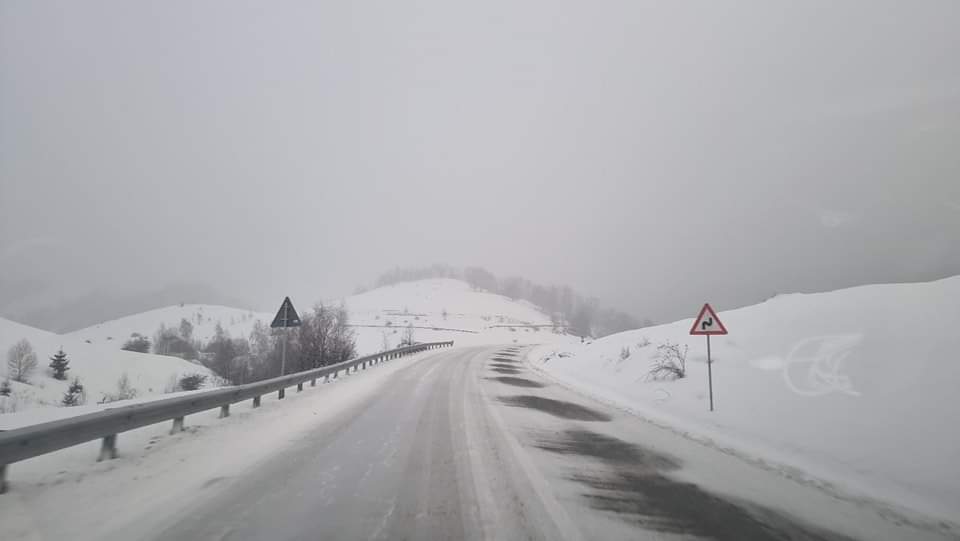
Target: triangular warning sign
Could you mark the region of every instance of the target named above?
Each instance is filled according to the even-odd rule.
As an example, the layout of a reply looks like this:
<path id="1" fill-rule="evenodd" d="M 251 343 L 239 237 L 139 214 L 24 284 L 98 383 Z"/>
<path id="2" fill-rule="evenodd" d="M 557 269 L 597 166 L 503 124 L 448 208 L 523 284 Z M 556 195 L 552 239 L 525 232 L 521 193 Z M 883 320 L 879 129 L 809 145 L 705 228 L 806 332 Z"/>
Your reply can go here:
<path id="1" fill-rule="evenodd" d="M 289 297 L 286 296 L 276 316 L 271 324 L 271 328 L 277 328 L 296 327 L 301 325 L 301 321 Z"/>
<path id="2" fill-rule="evenodd" d="M 690 335 L 726 335 L 728 332 L 720 320 L 711 306 L 708 303 L 704 305 L 690 330 Z"/>

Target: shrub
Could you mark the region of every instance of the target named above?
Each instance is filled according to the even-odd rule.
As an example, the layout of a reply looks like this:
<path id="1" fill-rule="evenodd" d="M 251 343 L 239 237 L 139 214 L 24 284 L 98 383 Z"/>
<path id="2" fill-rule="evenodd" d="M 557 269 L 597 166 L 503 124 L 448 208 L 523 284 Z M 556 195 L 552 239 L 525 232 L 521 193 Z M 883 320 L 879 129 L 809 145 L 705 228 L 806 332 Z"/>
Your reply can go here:
<path id="1" fill-rule="evenodd" d="M 684 344 L 681 350 L 680 344 L 671 343 L 669 340 L 657 346 L 657 352 L 654 357 L 652 366 L 648 374 L 649 378 L 655 380 L 675 380 L 685 377 L 686 373 L 685 366 L 688 346 Z"/>
<path id="2" fill-rule="evenodd" d="M 132 333 L 129 339 L 125 342 L 121 348 L 123 350 L 138 352 L 143 353 L 148 353 L 150 350 L 150 341 L 147 337 L 137 333 Z"/>
<path id="3" fill-rule="evenodd" d="M 621 361 L 623 361 L 627 359 L 631 356 L 631 351 L 629 346 L 626 346 L 621 349 L 619 357 Z"/>
<path id="4" fill-rule="evenodd" d="M 179 380 L 178 385 L 181 390 L 188 391 L 192 391 L 200 389 L 203 386 L 207 379 L 206 375 L 198 373 L 194 373 L 183 376 Z"/>
<path id="5" fill-rule="evenodd" d="M 131 386 L 127 373 L 123 373 L 117 383 L 117 391 L 112 394 L 104 394 L 100 402 L 101 403 L 107 403 L 135 398 L 137 395 L 137 390 Z"/>

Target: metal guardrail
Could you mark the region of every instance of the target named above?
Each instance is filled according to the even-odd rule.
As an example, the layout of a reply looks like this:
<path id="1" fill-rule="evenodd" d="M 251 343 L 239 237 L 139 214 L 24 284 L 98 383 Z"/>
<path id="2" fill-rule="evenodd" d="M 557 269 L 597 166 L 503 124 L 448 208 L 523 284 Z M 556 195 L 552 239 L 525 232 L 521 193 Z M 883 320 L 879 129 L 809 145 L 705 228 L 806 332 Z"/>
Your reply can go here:
<path id="1" fill-rule="evenodd" d="M 130 405 L 0 432 L 0 494 L 6 491 L 6 474 L 9 464 L 93 440 L 103 439 L 98 461 L 117 457 L 116 440 L 119 433 L 169 420 L 173 421 L 172 433 L 182 431 L 185 416 L 220 407 L 220 418 L 229 416 L 230 405 L 249 399 L 253 400 L 252 407 L 259 407 L 262 395 L 278 391 L 278 398 L 284 398 L 286 388 L 296 385 L 299 392 L 303 389 L 303 384 L 308 381 L 315 386 L 317 378 L 335 376 L 340 372 L 347 373 L 402 356 L 453 345 L 453 340 L 413 345 L 279 377 L 272 379 L 177 397 Z"/>

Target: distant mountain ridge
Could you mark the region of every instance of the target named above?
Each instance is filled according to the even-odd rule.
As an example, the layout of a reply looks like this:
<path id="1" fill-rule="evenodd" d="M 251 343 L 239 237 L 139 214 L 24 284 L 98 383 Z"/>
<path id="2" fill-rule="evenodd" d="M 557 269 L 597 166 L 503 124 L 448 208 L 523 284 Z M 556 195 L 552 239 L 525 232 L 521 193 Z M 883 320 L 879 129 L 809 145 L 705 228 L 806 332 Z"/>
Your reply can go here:
<path id="1" fill-rule="evenodd" d="M 171 284 L 151 291 L 119 293 L 108 290 L 98 290 L 68 299 L 43 288 L 41 284 L 31 284 L 31 288 L 36 288 L 36 293 L 22 294 L 23 284 L 0 282 L 0 316 L 27 325 L 56 333 L 68 333 L 100 323 L 162 307 L 187 303 L 237 306 L 244 307 L 246 303 L 221 293 L 215 288 L 206 284 L 185 283 Z"/>

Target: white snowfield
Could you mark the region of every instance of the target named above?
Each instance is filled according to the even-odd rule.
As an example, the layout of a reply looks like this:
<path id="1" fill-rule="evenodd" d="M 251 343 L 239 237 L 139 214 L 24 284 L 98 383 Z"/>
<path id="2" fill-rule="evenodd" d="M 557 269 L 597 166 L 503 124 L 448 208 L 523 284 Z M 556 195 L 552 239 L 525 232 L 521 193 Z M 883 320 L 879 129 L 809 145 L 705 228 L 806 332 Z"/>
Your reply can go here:
<path id="1" fill-rule="evenodd" d="M 160 423 L 125 432 L 117 436 L 121 459 L 94 463 L 100 443 L 93 441 L 17 463 L 11 467 L 11 492 L 0 496 L 0 539 L 52 539 L 64 536 L 79 539 L 103 539 L 108 532 L 111 539 L 142 539 L 160 532 L 159 526 L 173 517 L 184 517 L 214 484 L 250 474 L 255 466 L 294 444 L 319 425 L 336 421 L 338 416 L 366 400 L 396 375 L 430 353 L 421 353 L 388 362 L 352 377 L 342 377 L 327 385 L 308 387 L 301 393 L 291 393 L 281 402 L 274 394 L 263 396 L 262 408 L 252 409 L 246 404 L 236 407 L 228 419 L 219 419 L 217 409 L 187 416 L 185 432 L 169 435 L 170 423 Z M 49 520 L 49 513 L 58 508 L 63 510 L 55 520 Z"/>
<path id="2" fill-rule="evenodd" d="M 169 328 L 178 329 L 182 319 L 189 321 L 193 327 L 193 337 L 204 342 L 208 341 L 214 336 L 217 323 L 233 337 L 248 337 L 255 321 L 260 320 L 268 324 L 272 321 L 273 314 L 264 313 L 224 306 L 197 304 L 185 304 L 161 308 L 123 317 L 72 332 L 65 335 L 97 343 L 113 343 L 119 347 L 133 332 L 147 336 L 151 341 L 161 324 Z"/>
<path id="3" fill-rule="evenodd" d="M 580 340 L 568 335 L 555 333 L 549 328 L 550 318 L 532 304 L 483 291 L 476 291 L 463 281 L 451 279 L 430 279 L 382 287 L 343 299 L 350 313 L 352 324 L 356 325 L 358 352 L 370 353 L 382 350 L 385 336 L 391 347 L 396 347 L 406 327 L 412 324 L 416 341 L 423 342 L 455 340 L 456 346 L 515 343 L 523 344 L 540 343 L 572 343 Z"/>
<path id="4" fill-rule="evenodd" d="M 275 314 L 214 305 L 185 304 L 161 308 L 120 318 L 66 334 L 59 335 L 0 319 L 0 348 L 4 354 L 9 347 L 22 338 L 28 339 L 37 351 L 39 366 L 31 385 L 14 383 L 15 398 L 6 401 L 17 413 L 0 414 L 0 429 L 84 413 L 106 406 L 95 406 L 105 393 L 114 393 L 120 375 L 127 374 L 140 399 L 162 398 L 172 378 L 194 372 L 212 375 L 210 370 L 179 358 L 122 351 L 119 347 L 134 333 L 145 335 L 152 340 L 159 327 L 178 328 L 182 319 L 192 322 L 193 337 L 205 342 L 213 337 L 218 323 L 231 337 L 248 337 L 256 320 L 269 325 Z M 579 339 L 551 331 L 549 317 L 529 303 L 475 290 L 461 280 L 435 279 L 387 286 L 343 299 L 328 301 L 329 305 L 346 304 L 356 334 L 358 355 L 364 355 L 398 347 L 408 325 L 413 326 L 414 339 L 419 342 L 454 340 L 458 346 L 468 345 L 514 343 L 574 343 Z M 48 359 L 62 345 L 70 360 L 70 377 L 79 376 L 86 389 L 88 406 L 81 408 L 59 408 L 52 412 L 25 411 L 58 407 L 69 383 L 57 381 L 47 374 Z M 294 305 L 301 314 L 312 309 L 314 303 L 294 298 Z M 5 364 L 0 367 L 0 379 L 5 375 Z"/>
<path id="5" fill-rule="evenodd" d="M 546 346 L 536 351 L 536 366 L 555 379 L 578 390 L 732 452 L 761 459 L 793 476 L 839 485 L 844 493 L 882 500 L 955 523 L 960 514 L 960 355 L 960 280 L 959 276 L 928 283 L 872 285 L 825 293 L 781 295 L 758 305 L 718 313 L 730 335 L 712 337 L 715 413 L 708 412 L 706 351 L 705 337 L 688 335 L 693 319 L 613 335 L 582 346 Z M 687 378 L 675 381 L 651 381 L 646 377 L 658 346 L 668 341 L 688 345 Z M 701 308 L 690 306 L 691 317 Z"/>
<path id="6" fill-rule="evenodd" d="M 90 407 L 58 408 L 72 378 L 78 377 L 85 389 L 87 405 L 95 405 L 107 393 L 115 393 L 119 379 L 126 374 L 132 387 L 136 389 L 138 398 L 163 397 L 172 380 L 186 374 L 199 373 L 211 376 L 212 372 L 200 365 L 174 357 L 124 351 L 120 349 L 122 342 L 90 343 L 71 335 L 59 335 L 0 318 L 0 352 L 4 357 L 0 369 L 0 380 L 7 376 L 6 355 L 8 348 L 21 339 L 29 340 L 37 356 L 37 367 L 28 384 L 11 382 L 13 392 L 10 397 L 0 397 L 0 429 L 71 415 L 89 412 Z M 49 372 L 50 357 L 62 347 L 69 359 L 68 381 L 55 380 Z M 59 413 L 43 414 L 30 411 L 46 407 L 55 408 Z"/>
<path id="7" fill-rule="evenodd" d="M 342 303 L 348 308 L 351 324 L 355 325 L 358 353 L 362 355 L 383 350 L 385 336 L 391 347 L 397 347 L 406 326 L 414 326 L 414 340 L 424 342 L 454 339 L 460 345 L 500 343 L 539 343 L 571 340 L 569 336 L 553 334 L 549 328 L 550 318 L 530 303 L 482 291 L 476 291 L 464 282 L 452 279 L 432 279 L 387 286 L 344 298 L 324 301 L 331 307 Z M 194 337 L 206 342 L 213 336 L 218 322 L 232 337 L 248 337 L 255 321 L 270 324 L 275 314 L 214 305 L 187 304 L 180 306 L 171 306 L 116 319 L 65 335 L 97 344 L 110 343 L 119 347 L 134 331 L 152 338 L 160 325 L 177 328 L 183 318 L 194 326 Z M 305 298 L 292 298 L 294 305 L 301 314 L 312 310 L 314 302 Z"/>

